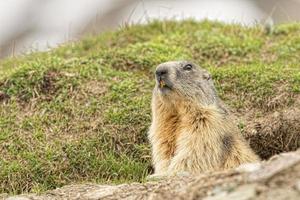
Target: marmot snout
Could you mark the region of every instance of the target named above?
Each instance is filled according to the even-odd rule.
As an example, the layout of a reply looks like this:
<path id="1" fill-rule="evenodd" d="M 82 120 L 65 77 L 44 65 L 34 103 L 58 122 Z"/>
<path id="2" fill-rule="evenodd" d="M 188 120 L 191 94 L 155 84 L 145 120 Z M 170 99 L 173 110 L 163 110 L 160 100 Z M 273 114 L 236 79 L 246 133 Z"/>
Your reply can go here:
<path id="1" fill-rule="evenodd" d="M 183 100 L 195 101 L 204 105 L 208 105 L 212 103 L 217 100 L 216 97 L 217 96 L 213 82 L 209 73 L 205 70 L 196 66 L 196 65 L 190 62 L 184 61 L 180 62 L 173 61 L 169 62 L 163 63 L 158 66 L 155 73 L 156 77 L 156 89 L 157 94 L 161 96 L 174 98 L 178 97 Z"/>
<path id="2" fill-rule="evenodd" d="M 219 99 L 210 74 L 205 70 L 192 63 L 185 61 L 173 61 L 160 64 L 155 71 L 156 85 L 153 91 L 152 104 L 152 123 L 149 132 L 149 137 L 152 147 L 152 157 L 155 170 L 155 174 L 173 174 L 179 172 L 201 173 L 206 171 L 219 170 L 235 167 L 243 163 L 259 161 L 258 157 L 255 155 L 241 136 L 239 131 L 235 124 L 229 111 L 225 107 L 223 102 Z"/>

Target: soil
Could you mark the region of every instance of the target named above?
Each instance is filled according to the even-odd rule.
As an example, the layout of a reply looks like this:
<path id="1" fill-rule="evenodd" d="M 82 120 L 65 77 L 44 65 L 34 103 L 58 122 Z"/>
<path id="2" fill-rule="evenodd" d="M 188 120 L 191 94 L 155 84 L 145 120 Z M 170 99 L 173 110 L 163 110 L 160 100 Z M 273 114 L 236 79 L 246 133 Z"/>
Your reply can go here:
<path id="1" fill-rule="evenodd" d="M 267 159 L 274 155 L 284 152 L 295 151 L 300 147 L 300 111 L 300 107 L 296 107 L 274 112 L 262 117 L 255 120 L 249 120 L 244 132 L 245 138 L 249 141 L 250 145 L 259 156 L 263 159 Z"/>

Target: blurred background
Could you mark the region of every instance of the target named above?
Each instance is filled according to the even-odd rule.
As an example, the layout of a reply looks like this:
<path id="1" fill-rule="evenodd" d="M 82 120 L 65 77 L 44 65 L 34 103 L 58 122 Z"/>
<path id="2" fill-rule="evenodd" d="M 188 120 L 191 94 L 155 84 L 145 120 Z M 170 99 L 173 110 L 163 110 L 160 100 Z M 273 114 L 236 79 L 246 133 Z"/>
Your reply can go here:
<path id="1" fill-rule="evenodd" d="M 199 20 L 204 19 L 219 20 L 228 23 L 241 23 L 249 26 L 257 24 L 274 24 L 300 20 L 300 0 L 0 0 L 0 58 L 36 51 L 44 51 L 54 47 L 65 42 L 77 40 L 87 34 L 97 34 L 105 30 L 117 28 L 125 24 L 138 23 L 145 23 L 152 19 L 176 19 L 193 18 Z"/>

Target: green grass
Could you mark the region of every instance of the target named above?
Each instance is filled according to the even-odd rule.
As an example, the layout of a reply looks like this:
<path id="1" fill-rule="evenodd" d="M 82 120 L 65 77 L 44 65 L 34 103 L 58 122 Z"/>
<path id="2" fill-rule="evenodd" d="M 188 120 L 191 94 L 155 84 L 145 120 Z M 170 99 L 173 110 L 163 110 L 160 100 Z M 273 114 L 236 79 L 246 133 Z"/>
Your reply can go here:
<path id="1" fill-rule="evenodd" d="M 126 27 L 94 37 L 88 37 L 78 43 L 71 43 L 51 51 L 6 59 L 0 62 L 0 192 L 17 193 L 46 191 L 66 184 L 86 182 L 113 183 L 140 181 L 151 171 L 150 148 L 147 139 L 147 130 L 150 124 L 151 116 L 150 106 L 151 92 L 154 85 L 153 70 L 157 64 L 170 60 L 190 59 L 212 72 L 220 96 L 238 113 L 255 112 L 262 114 L 293 105 L 294 100 L 300 92 L 300 24 L 291 24 L 276 26 L 272 34 L 268 34 L 259 26 L 250 28 L 207 21 L 197 22 L 189 20 L 181 22 L 168 21 L 162 22 L 155 21 L 147 25 L 138 25 Z M 272 104 L 268 103 L 284 93 L 281 101 L 276 101 Z"/>

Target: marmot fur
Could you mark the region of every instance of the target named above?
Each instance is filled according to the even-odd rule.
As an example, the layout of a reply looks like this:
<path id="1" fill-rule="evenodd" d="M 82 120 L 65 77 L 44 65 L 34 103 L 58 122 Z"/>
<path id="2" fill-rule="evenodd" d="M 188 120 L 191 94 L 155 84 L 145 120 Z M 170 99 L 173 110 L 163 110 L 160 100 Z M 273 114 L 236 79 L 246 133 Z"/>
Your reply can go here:
<path id="1" fill-rule="evenodd" d="M 149 132 L 149 137 L 152 147 L 152 153 L 153 163 L 155 171 L 154 175 L 168 175 L 182 173 L 186 172 L 191 173 L 197 173 L 220 170 L 236 167 L 243 163 L 254 162 L 259 161 L 259 159 L 250 148 L 241 135 L 231 115 L 217 95 L 211 76 L 207 71 L 192 63 L 185 61 L 173 61 L 160 64 L 157 68 L 155 73 L 156 79 L 156 85 L 153 91 L 152 104 L 152 123 Z"/>

